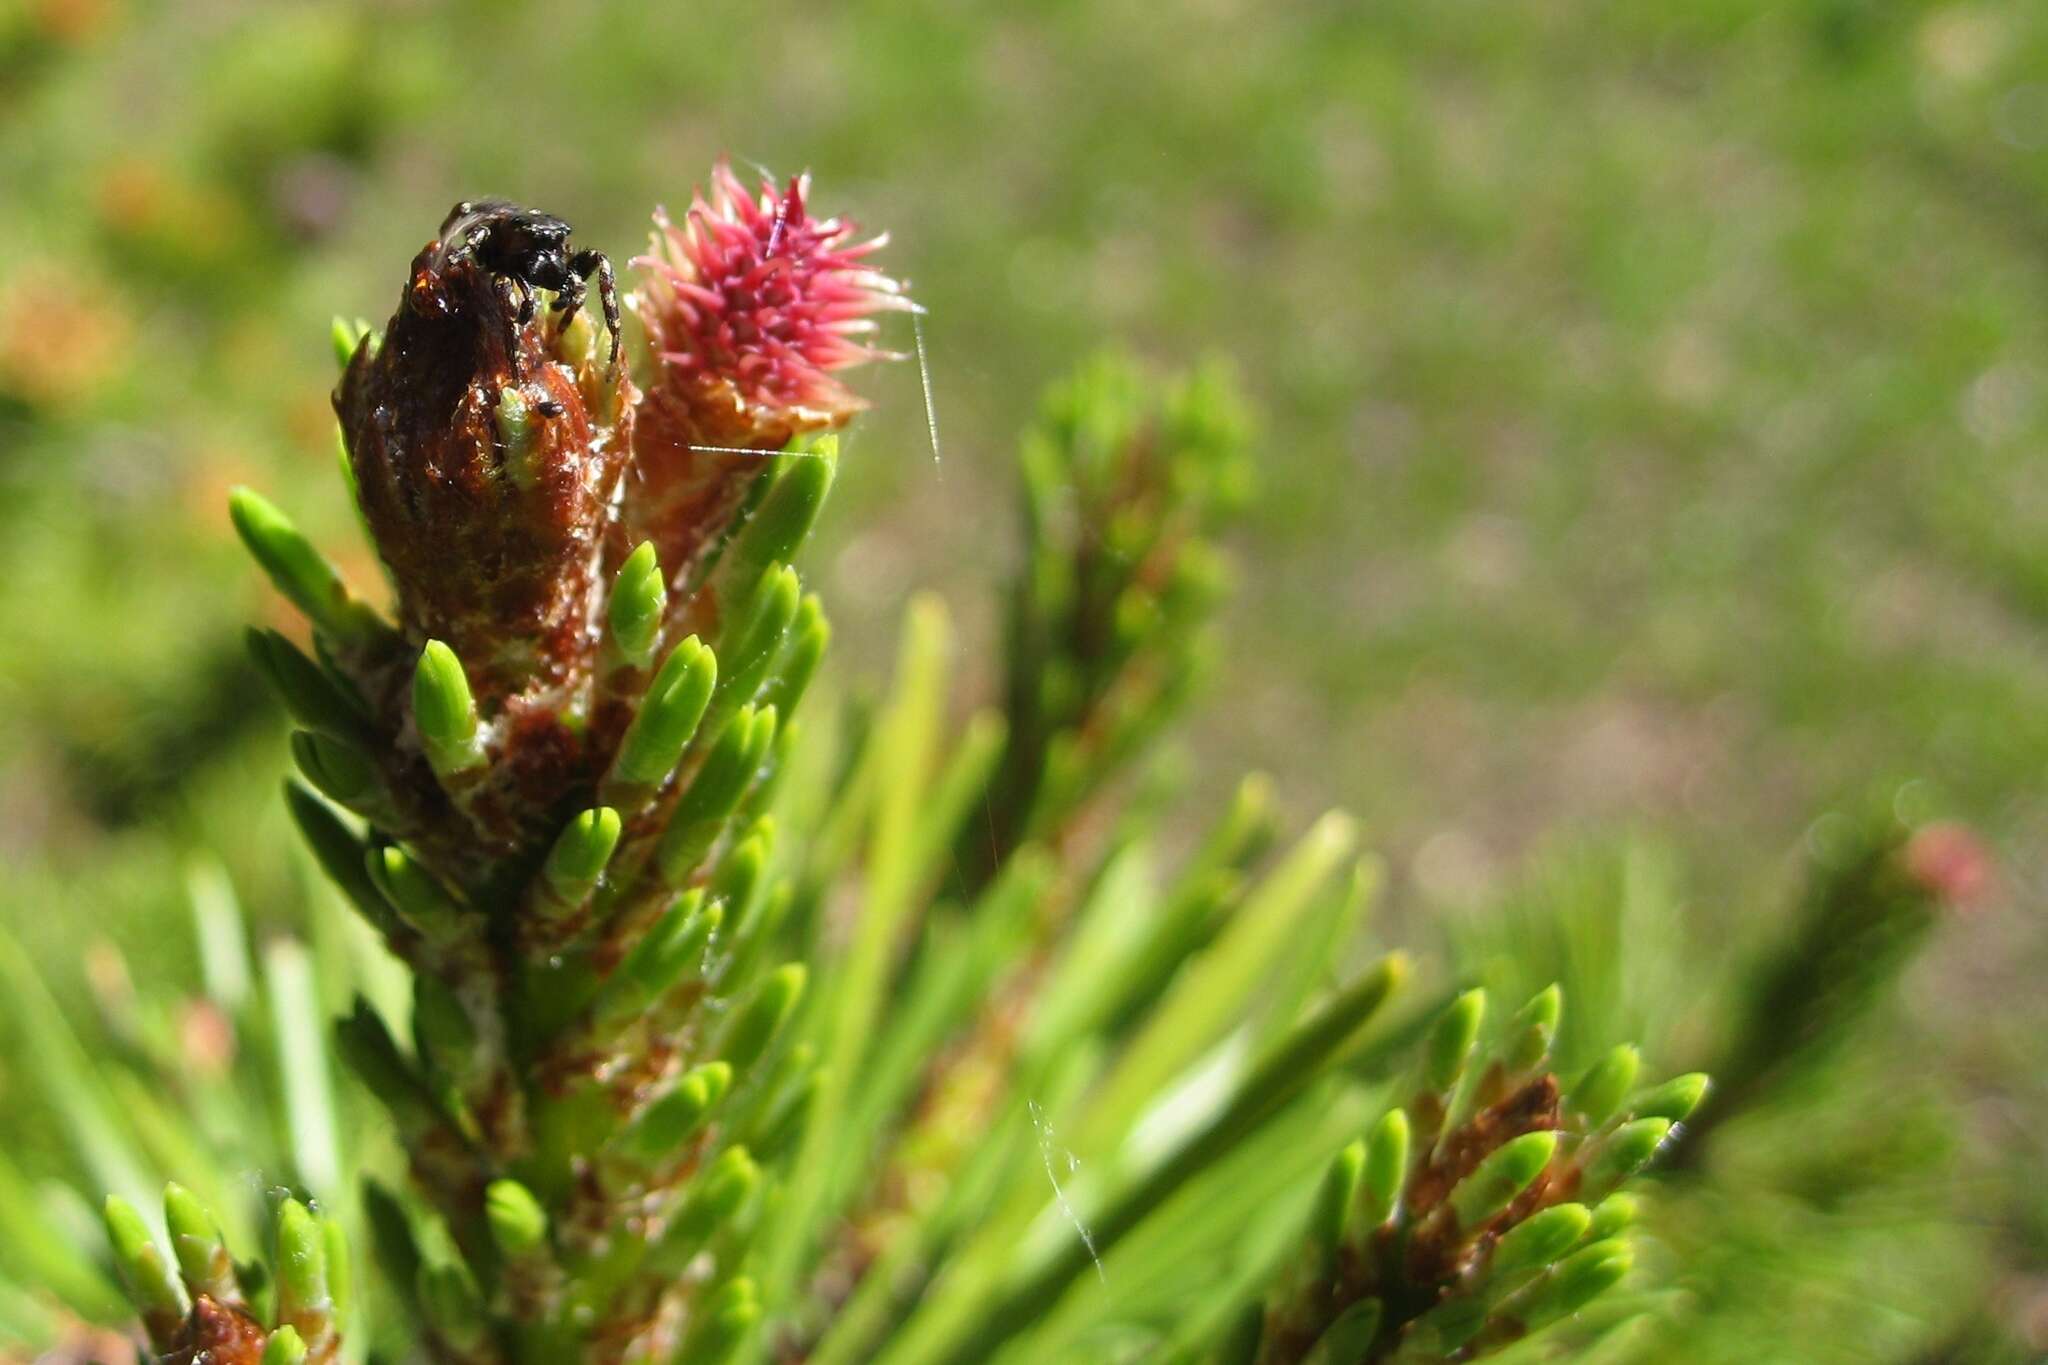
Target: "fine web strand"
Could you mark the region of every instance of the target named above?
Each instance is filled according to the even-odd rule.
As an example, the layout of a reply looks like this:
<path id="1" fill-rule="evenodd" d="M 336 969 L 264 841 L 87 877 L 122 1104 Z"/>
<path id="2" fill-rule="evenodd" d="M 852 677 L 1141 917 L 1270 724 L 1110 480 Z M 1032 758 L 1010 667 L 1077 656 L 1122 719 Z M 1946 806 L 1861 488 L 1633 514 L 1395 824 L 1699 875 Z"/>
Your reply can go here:
<path id="1" fill-rule="evenodd" d="M 695 452 L 729 454 L 768 459 L 785 457 L 798 458 L 822 458 L 820 452 L 813 450 L 772 450 L 691 443 L 684 448 Z"/>
<path id="2" fill-rule="evenodd" d="M 1075 1212 L 1062 1184 L 1055 1156 L 1056 1142 L 1049 1122 L 1042 1108 L 1035 1100 L 1030 1100 L 1028 1110 L 1037 1134 L 1039 1150 L 1045 1170 L 1052 1187 L 1057 1207 L 1079 1236 L 1102 1282 L 1106 1284 L 1106 1272 L 1091 1233 Z M 1069 1176 L 1079 1170 L 1079 1160 L 1069 1151 L 1061 1151 Z"/>
<path id="3" fill-rule="evenodd" d="M 922 322 L 925 310 L 918 306 L 911 314 L 915 351 L 919 367 L 929 439 L 931 446 L 935 475 L 942 479 L 940 447 L 935 404 Z"/>

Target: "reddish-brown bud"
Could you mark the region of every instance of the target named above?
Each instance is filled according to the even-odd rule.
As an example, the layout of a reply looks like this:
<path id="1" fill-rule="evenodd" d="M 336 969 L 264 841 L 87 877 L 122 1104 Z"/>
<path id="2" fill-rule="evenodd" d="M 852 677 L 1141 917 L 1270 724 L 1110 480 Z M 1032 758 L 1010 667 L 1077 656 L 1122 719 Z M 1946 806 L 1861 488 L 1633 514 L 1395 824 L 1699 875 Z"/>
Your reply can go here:
<path id="1" fill-rule="evenodd" d="M 532 298 L 529 285 L 486 267 L 460 240 L 435 240 L 416 258 L 396 312 L 381 339 L 357 348 L 335 397 L 368 524 L 397 590 L 399 619 L 412 643 L 441 639 L 460 657 L 486 715 L 515 695 L 558 705 L 586 679 L 596 644 L 603 567 L 600 557 L 630 447 L 632 404 L 611 386 L 629 382 L 609 365 L 604 343 L 573 345 L 563 317 Z"/>
<path id="2" fill-rule="evenodd" d="M 222 1304 L 201 1294 L 196 1299 L 174 1350 L 163 1358 L 163 1365 L 260 1365 L 268 1333 L 246 1310 Z"/>
<path id="3" fill-rule="evenodd" d="M 387 823 L 442 873 L 461 881 L 499 857 L 550 834 L 564 793 L 591 781 L 603 762 L 581 729 L 598 660 L 621 482 L 629 459 L 635 393 L 600 324 L 554 302 L 583 290 L 582 273 L 593 274 L 592 313 L 617 306 L 602 257 L 571 252 L 567 223 L 499 201 L 461 205 L 413 261 L 391 321 L 355 346 L 334 399 L 365 520 L 395 588 L 403 641 L 388 657 L 349 661 L 389 743 L 380 752 L 393 802 Z M 415 712 L 414 668 L 429 639 L 447 645 L 477 723 L 480 762 L 437 783 Z"/>

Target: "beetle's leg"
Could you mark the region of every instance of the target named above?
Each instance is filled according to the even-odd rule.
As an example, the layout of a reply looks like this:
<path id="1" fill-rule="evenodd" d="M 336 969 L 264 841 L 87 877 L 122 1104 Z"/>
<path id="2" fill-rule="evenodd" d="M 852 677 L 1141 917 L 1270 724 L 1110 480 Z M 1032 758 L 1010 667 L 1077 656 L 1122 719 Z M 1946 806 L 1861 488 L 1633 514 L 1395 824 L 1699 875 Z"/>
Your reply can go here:
<path id="1" fill-rule="evenodd" d="M 465 230 L 459 242 L 449 240 L 448 233 L 473 207 L 472 202 L 464 200 L 458 203 L 441 225 L 433 265 L 438 269 L 457 259 L 473 259 L 475 251 L 490 235 L 489 223 L 473 224 Z"/>
<path id="2" fill-rule="evenodd" d="M 609 368 L 615 372 L 619 368 L 622 357 L 622 323 L 613 270 L 608 257 L 600 251 L 590 249 L 579 253 L 570 260 L 570 267 L 576 276 L 586 279 L 594 272 L 599 278 L 599 291 L 611 344 Z"/>
<path id="3" fill-rule="evenodd" d="M 506 320 L 506 336 L 507 358 L 516 378 L 521 372 L 521 353 L 519 343 L 521 329 L 531 319 L 533 304 L 532 292 L 516 279 L 501 277 L 497 283 L 502 295 Z"/>
<path id="4" fill-rule="evenodd" d="M 562 282 L 556 293 L 553 308 L 557 323 L 557 337 L 582 307 L 586 292 L 585 282 L 570 269 L 565 268 Z"/>

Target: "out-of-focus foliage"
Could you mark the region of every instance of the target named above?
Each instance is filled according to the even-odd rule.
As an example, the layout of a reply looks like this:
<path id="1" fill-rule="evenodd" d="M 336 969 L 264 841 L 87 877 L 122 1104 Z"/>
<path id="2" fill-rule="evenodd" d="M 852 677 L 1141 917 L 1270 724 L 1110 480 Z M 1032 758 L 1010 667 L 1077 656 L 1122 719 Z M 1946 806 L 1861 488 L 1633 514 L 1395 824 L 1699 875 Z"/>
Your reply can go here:
<path id="1" fill-rule="evenodd" d="M 385 1109 L 410 1177 L 403 1195 L 340 1160 L 310 963 L 274 984 L 286 1129 L 316 1137 L 292 1158 L 323 1189 L 357 1178 L 391 1314 L 363 1325 L 405 1355 L 464 1365 L 527 1361 L 897 1360 L 905 1365 L 1192 1352 L 1264 1361 L 1472 1359 L 1565 1325 L 1629 1274 L 1634 1203 L 1620 1189 L 1665 1149 L 1706 1088 L 1700 1074 L 1637 1091 L 1632 1047 L 1565 1090 L 1547 1066 L 1563 996 L 1540 991 L 1475 1061 L 1485 992 L 1460 995 L 1422 1038 L 1373 1025 L 1410 974 L 1400 954 L 1353 974 L 1342 965 L 1381 874 L 1334 811 L 1264 870 L 1265 788 L 1255 780 L 1171 882 L 1151 884 L 1158 799 L 1129 805 L 1102 844 L 1067 837 L 1154 734 L 1132 692 L 1161 699 L 1217 598 L 1182 581 L 1224 500 L 1210 475 L 1243 464 L 1239 402 L 1218 376 L 1161 384 L 1106 358 L 1057 391 L 1026 447 L 1027 559 L 1010 674 L 1071 680 L 949 731 L 950 625 L 935 599 L 912 605 L 893 688 L 868 722 L 804 743 L 796 710 L 825 646 L 823 610 L 791 567 L 836 476 L 837 436 L 791 437 L 773 384 L 747 396 L 766 450 L 670 443 L 729 365 L 651 367 L 642 398 L 575 312 L 523 315 L 455 237 L 421 264 L 388 328 L 335 324 L 349 491 L 399 595 L 393 620 L 372 611 L 284 513 L 247 488 L 230 495 L 237 534 L 312 630 L 310 656 L 277 632 L 251 631 L 250 653 L 297 723 L 286 803 L 312 856 L 412 984 L 410 1016 L 394 1022 L 366 991 L 332 1030 L 333 1051 Z M 169 1253 L 134 1201 L 107 1196 L 104 1246 L 159 1362 L 316 1365 L 362 1356 L 345 1216 L 278 1192 L 270 1263 L 239 1266 L 204 1197 L 173 1181 L 162 1201 Z M 54 1060 L 41 1090 L 110 1183 L 146 1181 L 118 1111 L 86 1103 L 110 1082 L 21 965 L 22 1019 Z M 92 1265 L 18 1199 L 56 1279 L 47 1317 L 10 1330 L 45 1342 L 108 1311 Z M 725 197 L 692 213 L 744 217 L 730 243 L 787 245 L 786 273 L 812 268 L 803 205 L 767 187 L 757 210 Z M 209 978 L 247 977 L 231 899 L 195 886 Z M 1297 1197 L 1394 1066 L 1408 1103 L 1336 1154 L 1304 1232 Z M 958 895 L 953 849 L 978 816 L 1013 836 Z M 254 1160 L 189 1144 L 151 1160 L 220 1177 Z M 1077 1294 L 1106 1256 L 1149 1293 Z M 1062 456 L 1079 493 L 1068 517 L 1052 512 Z M 776 307 L 846 278 L 830 266 Z M 616 499 L 606 491 L 630 449 L 636 477 Z M 679 306 L 660 292 L 633 296 L 642 315 Z M 567 603 L 564 631 L 531 604 Z M 663 569 L 654 547 L 699 547 Z M 172 1074 L 190 1039 L 159 1048 Z"/>
<path id="2" fill-rule="evenodd" d="M 1688 873 L 1660 842 L 1642 839 L 1589 840 L 1551 850 L 1500 906 L 1450 921 L 1451 952 L 1479 979 L 1507 992 L 1555 978 L 1575 987 L 1557 1047 L 1559 1071 L 1591 1066 L 1604 1037 L 1638 1038 L 1646 1056 L 1710 1068 L 1717 1080 L 1650 1196 L 1643 1266 L 1672 1278 L 1645 1306 L 1647 1315 L 1607 1339 L 1596 1359 L 1737 1361 L 1770 1358 L 1793 1342 L 1802 1360 L 1919 1360 L 1942 1348 L 1965 1360 L 2021 1359 L 2011 1325 L 1964 1350 L 1980 1321 L 2016 1309 L 2012 1285 L 1996 1267 L 2002 1243 L 1981 1233 L 2029 1196 L 1988 1175 L 1953 1073 L 1929 1074 L 1900 1064 L 1912 1048 L 1928 1046 L 1925 1021 L 1903 1017 L 1897 977 L 1866 952 L 1845 960 L 1820 947 L 1886 931 L 1968 933 L 1971 905 L 1910 887 L 1915 841 L 1948 837 L 1939 823 L 1911 833 L 1895 811 L 1913 813 L 1927 797 L 1910 788 L 1872 809 L 1823 817 L 1810 832 L 1803 866 L 1755 913 L 1771 925 L 1746 954 L 1707 956 L 1697 942 Z M 1876 986 L 1874 1017 L 1854 995 L 1857 982 Z M 1799 983 L 1753 1015 L 1772 983 Z M 1751 1073 L 1760 1028 L 1771 1068 Z M 1839 915 L 1853 903 L 1859 928 L 1844 934 Z M 1827 1025 L 1800 1033 L 1800 1013 Z M 1897 900 L 1871 890 L 1889 884 L 1902 888 Z"/>

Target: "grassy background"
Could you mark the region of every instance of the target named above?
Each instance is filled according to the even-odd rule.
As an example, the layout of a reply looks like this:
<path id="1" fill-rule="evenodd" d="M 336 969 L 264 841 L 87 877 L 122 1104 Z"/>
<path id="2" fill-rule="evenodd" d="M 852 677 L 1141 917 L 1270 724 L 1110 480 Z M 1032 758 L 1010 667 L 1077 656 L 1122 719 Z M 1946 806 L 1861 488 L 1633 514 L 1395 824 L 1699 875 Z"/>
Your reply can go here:
<path id="1" fill-rule="evenodd" d="M 1264 407 L 1264 497 L 1244 535 L 1229 658 L 1194 735 L 1212 788 L 1244 765 L 1271 767 L 1301 814 L 1334 800 L 1360 811 L 1391 858 L 1405 914 L 1454 914 L 1502 885 L 1532 849 L 1583 828 L 1636 830 L 1679 849 L 1702 960 L 1721 961 L 1764 932 L 1807 821 L 1833 803 L 1903 778 L 1999 843 L 2004 894 L 1945 937 L 1913 986 L 1922 1071 L 1962 1077 L 1984 1142 L 2038 1159 L 2041 904 L 2048 720 L 2048 8 L 2010 4 L 1706 0 L 1671 6 L 1533 0 L 1041 5 L 260 4 L 10 0 L 0 22 L 0 917 L 74 994 L 76 955 L 104 932 L 149 971 L 169 966 L 184 850 L 219 849 L 263 916 L 297 904 L 272 784 L 284 761 L 280 725 L 240 661 L 240 624 L 279 611 L 241 561 L 220 507 L 227 485 L 255 482 L 337 546 L 350 532 L 333 474 L 326 317 L 389 312 L 405 264 L 456 197 L 504 193 L 573 218 L 581 240 L 630 255 L 653 199 L 680 205 L 718 152 L 818 173 L 817 203 L 895 232 L 887 260 L 924 301 L 944 457 L 935 468 L 911 366 L 863 378 L 880 410 L 860 428 L 822 557 L 844 671 L 884 660 L 905 589 L 941 585 L 984 642 L 1008 547 L 1010 439 L 1042 381 L 1109 340 L 1167 361 L 1229 353 Z"/>

